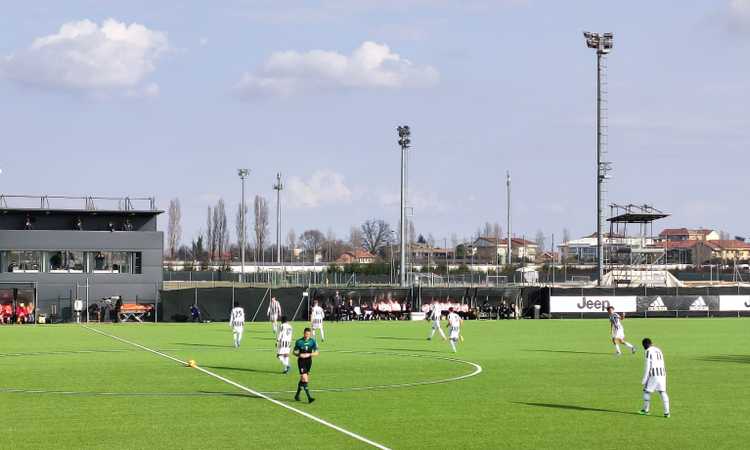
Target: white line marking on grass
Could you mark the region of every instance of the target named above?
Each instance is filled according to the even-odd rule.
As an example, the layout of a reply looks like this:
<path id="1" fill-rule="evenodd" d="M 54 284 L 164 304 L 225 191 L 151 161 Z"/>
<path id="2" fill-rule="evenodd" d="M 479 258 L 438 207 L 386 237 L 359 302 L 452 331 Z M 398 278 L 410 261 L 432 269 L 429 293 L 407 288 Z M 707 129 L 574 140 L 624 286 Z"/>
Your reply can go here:
<path id="1" fill-rule="evenodd" d="M 296 413 L 316 422 L 376 448 L 383 450 L 390 450 L 388 447 L 373 441 L 306 412 L 286 404 L 262 393 L 249 388 L 222 376 L 196 365 L 194 368 L 199 371 L 244 391 Z M 171 360 L 185 366 L 187 362 L 166 354 L 114 335 L 109 334 L 97 329 L 82 325 L 83 328 L 144 350 Z"/>

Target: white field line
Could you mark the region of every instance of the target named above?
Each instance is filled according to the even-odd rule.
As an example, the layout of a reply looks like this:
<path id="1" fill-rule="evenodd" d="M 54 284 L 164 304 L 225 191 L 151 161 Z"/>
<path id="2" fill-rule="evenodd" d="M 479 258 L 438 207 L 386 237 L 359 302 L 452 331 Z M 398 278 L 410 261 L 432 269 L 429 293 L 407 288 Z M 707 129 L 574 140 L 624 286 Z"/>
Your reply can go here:
<path id="1" fill-rule="evenodd" d="M 316 422 L 376 448 L 383 450 L 390 450 L 388 447 L 345 429 L 313 415 L 270 397 L 262 393 L 249 388 L 215 373 L 196 365 L 194 368 L 205 374 L 215 378 L 239 389 L 296 413 Z M 82 324 L 82 327 L 99 334 L 136 347 L 171 360 L 182 365 L 187 365 L 187 362 L 166 354 L 114 335 L 109 334 L 97 329 Z"/>

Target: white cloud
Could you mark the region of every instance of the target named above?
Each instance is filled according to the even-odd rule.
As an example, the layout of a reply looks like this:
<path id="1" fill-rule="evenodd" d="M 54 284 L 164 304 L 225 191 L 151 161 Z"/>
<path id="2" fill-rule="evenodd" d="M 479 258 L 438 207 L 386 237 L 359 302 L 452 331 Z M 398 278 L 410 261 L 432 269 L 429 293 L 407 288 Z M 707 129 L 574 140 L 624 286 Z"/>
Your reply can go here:
<path id="1" fill-rule="evenodd" d="M 728 6 L 728 24 L 731 31 L 746 32 L 750 31 L 750 0 L 730 0 Z"/>
<path id="2" fill-rule="evenodd" d="M 440 199 L 436 193 L 410 190 L 407 200 L 407 207 L 414 208 L 414 215 L 424 216 L 431 213 L 444 212 L 450 209 L 450 205 L 446 200 Z M 382 208 L 398 208 L 400 205 L 400 192 L 383 192 L 378 195 L 378 202 Z"/>
<path id="3" fill-rule="evenodd" d="M 17 82 L 51 88 L 85 91 L 123 90 L 127 93 L 139 90 L 146 95 L 158 94 L 158 88 L 153 82 L 142 86 L 146 77 L 155 70 L 158 59 L 170 47 L 165 33 L 151 30 L 142 25 L 134 23 L 130 25 L 108 18 L 100 25 L 88 20 L 66 23 L 54 34 L 38 38 L 28 47 L 0 60 L 0 75 Z"/>
<path id="4" fill-rule="evenodd" d="M 372 88 L 380 88 L 391 89 L 434 86 L 439 80 L 439 72 L 431 66 L 417 65 L 395 53 L 386 45 L 367 41 L 353 51 L 351 55 L 345 55 L 332 51 L 314 50 L 303 53 L 292 51 L 277 52 L 272 54 L 260 69 L 252 73 L 245 73 L 235 89 L 242 98 L 252 98 L 260 96 L 275 96 L 286 97 L 302 92 L 339 89 Z"/>
<path id="5" fill-rule="evenodd" d="M 287 183 L 287 188 L 289 192 L 290 204 L 295 207 L 313 208 L 328 204 L 338 204 L 351 202 L 352 196 L 352 191 L 345 183 L 344 176 L 335 172 L 327 170 L 321 170 L 313 173 L 309 179 L 305 180 L 299 177 L 291 177 Z"/>

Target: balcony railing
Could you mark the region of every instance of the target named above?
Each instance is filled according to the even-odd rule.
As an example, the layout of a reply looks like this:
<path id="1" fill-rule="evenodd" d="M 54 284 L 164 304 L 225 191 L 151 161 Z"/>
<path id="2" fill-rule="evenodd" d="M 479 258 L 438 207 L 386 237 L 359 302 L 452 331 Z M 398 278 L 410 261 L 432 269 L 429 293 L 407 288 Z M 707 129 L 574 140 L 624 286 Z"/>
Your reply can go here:
<path id="1" fill-rule="evenodd" d="M 70 209 L 92 211 L 102 210 L 125 211 L 157 211 L 155 197 L 117 197 L 83 196 L 41 195 L 18 195 L 0 194 L 0 209 L 39 209 L 43 210 L 56 209 Z"/>

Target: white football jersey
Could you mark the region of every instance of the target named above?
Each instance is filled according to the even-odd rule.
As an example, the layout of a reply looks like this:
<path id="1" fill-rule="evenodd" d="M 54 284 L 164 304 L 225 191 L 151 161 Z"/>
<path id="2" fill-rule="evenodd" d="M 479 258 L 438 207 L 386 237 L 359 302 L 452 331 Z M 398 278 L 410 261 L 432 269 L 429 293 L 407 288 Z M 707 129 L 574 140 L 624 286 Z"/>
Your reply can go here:
<path id="1" fill-rule="evenodd" d="M 442 312 L 441 308 L 439 304 L 435 304 L 432 308 L 430 318 L 435 321 L 441 320 Z"/>
<path id="2" fill-rule="evenodd" d="M 314 306 L 312 309 L 312 321 L 314 322 L 318 322 L 318 323 L 322 322 L 325 316 L 325 314 L 323 308 L 319 306 Z"/>
<path id="3" fill-rule="evenodd" d="M 461 324 L 461 320 L 460 316 L 456 313 L 452 312 L 448 314 L 447 319 L 449 323 L 449 325 L 453 328 L 459 328 Z"/>
<path id="4" fill-rule="evenodd" d="M 646 384 L 650 378 L 661 377 L 666 377 L 666 370 L 664 358 L 662 351 L 658 347 L 652 346 L 645 351 L 645 369 L 642 384 Z"/>
<path id="5" fill-rule="evenodd" d="M 293 331 L 292 326 L 288 323 L 284 323 L 281 327 L 278 334 L 277 339 L 277 347 L 278 353 L 290 353 L 291 349 L 293 335 Z"/>
<path id="6" fill-rule="evenodd" d="M 269 305 L 267 312 L 268 317 L 274 319 L 278 319 L 278 318 L 281 314 L 281 307 L 280 303 L 276 300 L 272 300 Z"/>
<path id="7" fill-rule="evenodd" d="M 240 327 L 244 326 L 245 320 L 245 316 L 243 307 L 234 307 L 231 312 L 230 319 L 230 327 Z"/>

